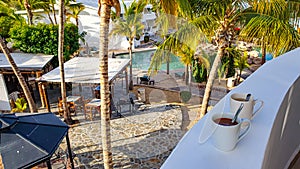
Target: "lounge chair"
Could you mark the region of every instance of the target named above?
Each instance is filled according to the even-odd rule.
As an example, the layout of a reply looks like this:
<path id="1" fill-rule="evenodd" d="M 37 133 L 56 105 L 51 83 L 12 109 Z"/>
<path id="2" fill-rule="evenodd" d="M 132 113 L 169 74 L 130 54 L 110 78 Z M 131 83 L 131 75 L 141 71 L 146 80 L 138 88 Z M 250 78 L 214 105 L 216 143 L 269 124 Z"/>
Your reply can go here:
<path id="1" fill-rule="evenodd" d="M 145 75 L 142 77 L 140 77 L 140 84 L 141 84 L 152 85 L 150 84 L 154 85 L 155 83 L 155 81 L 150 79 L 150 76 Z"/>
<path id="2" fill-rule="evenodd" d="M 185 75 L 185 72 L 176 72 L 175 75 L 176 78 L 182 78 L 183 79 Z"/>
<path id="3" fill-rule="evenodd" d="M 148 85 L 150 80 L 150 76 L 145 75 L 142 77 L 140 77 L 140 84 L 147 84 Z"/>

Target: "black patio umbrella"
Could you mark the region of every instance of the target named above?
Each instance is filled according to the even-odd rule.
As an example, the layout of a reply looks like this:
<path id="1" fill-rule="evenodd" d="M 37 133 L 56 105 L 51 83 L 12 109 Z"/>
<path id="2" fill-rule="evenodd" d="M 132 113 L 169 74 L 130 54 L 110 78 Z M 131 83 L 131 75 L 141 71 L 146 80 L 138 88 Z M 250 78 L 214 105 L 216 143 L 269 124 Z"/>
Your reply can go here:
<path id="1" fill-rule="evenodd" d="M 74 168 L 68 135 L 68 126 L 52 113 L 26 114 L 16 113 L 18 114 L 0 114 L 0 154 L 5 169 L 28 168 L 32 167 L 38 164 L 43 162 L 47 162 L 48 168 L 51 168 L 50 159 L 55 151 L 58 147 L 64 137 L 66 137 L 69 155 L 72 167 Z"/>

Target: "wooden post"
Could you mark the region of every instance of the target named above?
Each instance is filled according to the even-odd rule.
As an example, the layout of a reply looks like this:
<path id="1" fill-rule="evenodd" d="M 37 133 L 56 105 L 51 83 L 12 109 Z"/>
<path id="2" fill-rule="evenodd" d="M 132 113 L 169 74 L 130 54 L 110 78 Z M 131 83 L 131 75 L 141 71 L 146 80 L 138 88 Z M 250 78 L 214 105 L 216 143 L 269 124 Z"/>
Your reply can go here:
<path id="1" fill-rule="evenodd" d="M 114 82 L 112 82 L 110 86 L 111 96 L 114 97 Z"/>
<path id="2" fill-rule="evenodd" d="M 2 155 L 0 153 L 0 169 L 4 169 L 4 164 L 2 159 Z"/>
<path id="3" fill-rule="evenodd" d="M 130 93 L 129 92 L 128 79 L 128 72 L 126 67 L 125 72 L 125 82 L 126 90 L 126 94 Z"/>
<path id="4" fill-rule="evenodd" d="M 47 90 L 44 84 L 42 84 L 43 93 L 45 100 L 45 107 L 47 108 L 48 112 L 51 112 L 50 104 L 49 103 L 49 99 L 48 95 Z"/>
<path id="5" fill-rule="evenodd" d="M 39 92 L 40 97 L 42 106 L 44 109 L 46 106 L 46 101 L 42 85 L 43 85 L 42 82 L 38 82 L 38 86 Z M 41 77 L 42 72 L 41 74 L 41 72 L 36 72 L 36 74 L 37 78 Z"/>

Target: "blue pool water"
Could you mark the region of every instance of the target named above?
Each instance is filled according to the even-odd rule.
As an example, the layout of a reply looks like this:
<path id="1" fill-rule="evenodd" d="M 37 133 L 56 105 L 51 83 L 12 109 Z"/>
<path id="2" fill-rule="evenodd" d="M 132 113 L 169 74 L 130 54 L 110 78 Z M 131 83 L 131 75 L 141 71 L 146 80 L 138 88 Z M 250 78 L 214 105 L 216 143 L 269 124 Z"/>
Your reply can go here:
<path id="1" fill-rule="evenodd" d="M 150 66 L 151 58 L 152 54 L 156 51 L 154 50 L 150 50 L 148 51 L 142 51 L 133 53 L 132 67 L 137 69 L 144 70 L 148 70 L 149 66 Z M 171 55 L 170 70 L 172 70 L 181 69 L 185 67 L 184 64 L 181 63 L 179 57 L 175 56 L 176 55 Z M 121 55 L 117 55 L 116 58 L 129 58 L 129 54 L 119 54 Z M 166 70 L 166 63 L 162 63 L 160 70 Z"/>

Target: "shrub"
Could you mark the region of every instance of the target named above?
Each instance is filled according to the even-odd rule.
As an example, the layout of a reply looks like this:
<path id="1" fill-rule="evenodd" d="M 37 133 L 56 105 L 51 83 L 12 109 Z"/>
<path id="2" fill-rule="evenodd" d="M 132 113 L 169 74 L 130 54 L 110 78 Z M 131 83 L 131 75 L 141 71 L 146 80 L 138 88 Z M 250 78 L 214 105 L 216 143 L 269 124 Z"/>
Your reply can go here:
<path id="1" fill-rule="evenodd" d="M 39 53 L 55 55 L 57 59 L 58 53 L 58 25 L 46 24 L 39 23 L 41 24 L 31 26 L 29 25 L 16 26 L 10 30 L 10 34 L 14 49 L 17 48 L 26 53 Z M 65 61 L 69 60 L 71 55 L 76 52 L 79 48 L 79 42 L 80 34 L 78 33 L 78 29 L 76 25 L 72 24 L 65 24 L 64 43 L 64 57 Z"/>
<path id="2" fill-rule="evenodd" d="M 27 103 L 25 99 L 23 98 L 17 98 L 17 100 L 15 102 L 16 107 L 12 109 L 12 112 L 24 112 L 27 108 Z"/>
<path id="3" fill-rule="evenodd" d="M 191 96 L 191 92 L 187 91 L 181 91 L 180 93 L 180 97 L 183 103 L 187 103 L 191 98 L 192 94 Z"/>

